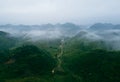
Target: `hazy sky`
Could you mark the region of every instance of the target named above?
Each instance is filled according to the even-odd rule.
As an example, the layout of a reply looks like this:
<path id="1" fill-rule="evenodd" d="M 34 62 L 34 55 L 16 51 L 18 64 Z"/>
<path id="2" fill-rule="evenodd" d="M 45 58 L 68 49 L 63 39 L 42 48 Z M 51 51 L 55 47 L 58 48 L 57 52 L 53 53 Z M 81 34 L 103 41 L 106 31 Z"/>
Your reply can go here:
<path id="1" fill-rule="evenodd" d="M 35 24 L 56 23 L 60 23 L 71 22 L 79 24 L 92 24 L 98 22 L 120 23 L 120 0 L 0 0 L 0 24 L 6 24 L 10 23 L 13 24 Z"/>

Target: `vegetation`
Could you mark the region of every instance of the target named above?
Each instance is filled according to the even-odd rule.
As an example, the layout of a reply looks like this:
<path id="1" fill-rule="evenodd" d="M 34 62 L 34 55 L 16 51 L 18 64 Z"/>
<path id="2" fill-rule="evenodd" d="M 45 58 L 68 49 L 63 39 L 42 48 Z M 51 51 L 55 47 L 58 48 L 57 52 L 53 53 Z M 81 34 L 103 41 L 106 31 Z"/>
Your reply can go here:
<path id="1" fill-rule="evenodd" d="M 109 51 L 98 49 L 89 51 L 85 52 L 82 52 L 78 54 L 75 54 L 71 56 L 67 56 L 65 57 L 64 62 L 66 63 L 65 65 L 72 73 L 77 75 L 81 77 L 83 81 L 84 82 L 118 82 L 120 81 L 119 76 L 120 78 L 120 69 L 119 71 L 120 65 L 120 52 L 118 51 Z"/>
<path id="2" fill-rule="evenodd" d="M 20 45 L 16 45 L 16 38 L 13 39 L 13 37 L 9 37 L 11 40 L 6 39 L 6 36 L 8 39 L 8 33 L 7 36 L 3 33 L 2 33 L 0 38 L 1 43 L 0 44 L 4 46 L 0 46 L 0 82 L 120 82 L 120 51 L 114 51 L 109 49 L 104 42 L 100 41 L 89 41 L 85 39 L 77 37 L 64 39 L 66 40 L 62 47 L 64 48 L 62 55 L 64 55 L 60 58 L 61 60 L 61 64 L 63 68 L 64 71 L 61 72 L 61 71 L 53 73 L 52 70 L 57 66 L 58 62 L 56 58 L 60 52 L 60 39 L 59 39 L 52 41 L 45 41 L 31 42 L 27 43 L 27 41 L 24 43 Z M 11 45 L 12 46 L 7 46 L 7 45 Z"/>
<path id="3" fill-rule="evenodd" d="M 11 35 L 5 32 L 1 31 L 0 32 L 0 50 L 5 50 L 10 48 L 14 46 L 15 46 L 16 42 L 17 42 L 17 38 L 10 36 Z"/>
<path id="4" fill-rule="evenodd" d="M 1 72 L 0 77 L 5 79 L 10 78 L 26 77 L 31 76 L 42 75 L 46 74 L 50 74 L 52 69 L 56 64 L 55 61 L 50 54 L 51 53 L 49 53 L 46 51 L 38 48 L 38 47 L 31 45 L 25 45 L 21 47 L 19 47 L 9 51 L 10 54 L 4 57 L 1 57 L 1 61 L 3 58 L 7 60 L 4 60 L 4 62 L 1 62 L 0 70 Z"/>

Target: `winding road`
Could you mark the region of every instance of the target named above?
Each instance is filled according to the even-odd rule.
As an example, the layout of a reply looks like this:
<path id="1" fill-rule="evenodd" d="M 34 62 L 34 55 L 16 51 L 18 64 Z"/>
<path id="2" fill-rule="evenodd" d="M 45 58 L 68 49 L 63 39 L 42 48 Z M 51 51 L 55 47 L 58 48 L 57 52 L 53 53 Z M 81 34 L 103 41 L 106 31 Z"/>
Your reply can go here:
<path id="1" fill-rule="evenodd" d="M 62 65 L 62 59 L 61 59 L 63 55 L 63 53 L 64 49 L 63 51 L 64 45 L 64 39 L 61 39 L 61 41 L 59 47 L 60 51 L 56 58 L 58 63 L 57 64 L 57 65 L 54 69 L 53 67 L 52 74 L 53 74 L 57 72 L 63 72 L 64 71 L 61 65 Z"/>

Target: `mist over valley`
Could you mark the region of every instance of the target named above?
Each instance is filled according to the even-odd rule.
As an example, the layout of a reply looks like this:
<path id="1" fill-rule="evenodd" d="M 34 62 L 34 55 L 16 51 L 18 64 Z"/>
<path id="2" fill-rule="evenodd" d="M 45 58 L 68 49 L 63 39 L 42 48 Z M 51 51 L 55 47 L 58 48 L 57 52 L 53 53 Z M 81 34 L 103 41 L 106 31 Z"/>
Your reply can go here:
<path id="1" fill-rule="evenodd" d="M 120 5 L 120 0 L 0 0 L 0 82 L 120 82 L 120 9 L 119 11 Z"/>

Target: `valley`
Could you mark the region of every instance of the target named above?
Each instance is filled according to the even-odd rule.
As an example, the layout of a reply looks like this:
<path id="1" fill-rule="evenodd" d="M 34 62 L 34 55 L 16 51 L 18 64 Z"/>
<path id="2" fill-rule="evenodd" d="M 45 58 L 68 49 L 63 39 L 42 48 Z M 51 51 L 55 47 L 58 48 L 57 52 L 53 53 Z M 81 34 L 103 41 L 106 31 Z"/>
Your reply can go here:
<path id="1" fill-rule="evenodd" d="M 32 29 L 35 28 L 35 27 L 29 26 L 23 26 L 19 27 L 20 28 L 22 32 L 19 32 L 18 27 L 12 25 L 10 27 L 9 24 L 6 28 L 13 29 L 11 30 L 16 29 L 12 32 L 8 32 L 8 29 L 7 30 L 3 29 L 1 25 L 0 28 L 1 29 L 0 33 L 0 82 L 119 82 L 120 80 L 120 50 L 119 41 L 120 43 L 119 32 L 120 30 L 118 29 L 119 25 L 103 24 L 97 24 L 93 25 L 88 28 L 82 28 L 81 26 L 73 24 L 68 23 L 66 24 L 60 24 L 56 26 L 57 25 L 50 25 L 36 26 L 36 29 Z M 106 29 L 96 29 L 99 27 L 103 27 Z M 59 27 L 59 30 L 55 30 L 55 28 L 58 29 Z M 5 27 L 6 25 L 2 26 Z M 116 28 L 117 25 L 117 30 Z"/>

